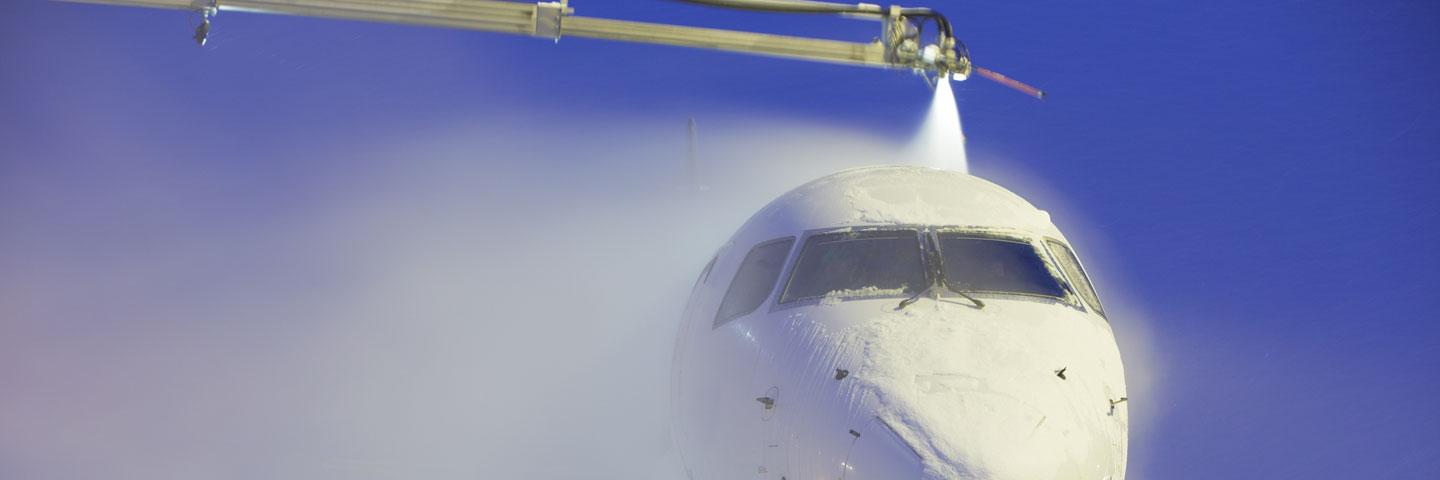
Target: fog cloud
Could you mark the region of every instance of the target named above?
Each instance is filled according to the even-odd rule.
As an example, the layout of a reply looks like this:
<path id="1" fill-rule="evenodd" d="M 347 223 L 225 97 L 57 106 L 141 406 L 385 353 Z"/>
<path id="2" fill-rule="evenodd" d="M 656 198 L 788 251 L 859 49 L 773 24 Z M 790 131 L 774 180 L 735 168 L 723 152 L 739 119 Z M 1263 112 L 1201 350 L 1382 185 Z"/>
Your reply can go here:
<path id="1" fill-rule="evenodd" d="M 694 276 L 730 233 L 763 203 L 799 183 L 844 167 L 883 162 L 898 146 L 859 132 L 800 122 L 702 118 L 702 168 L 709 191 L 691 192 L 685 173 L 685 118 L 671 121 L 596 119 L 532 130 L 494 119 L 469 119 L 413 127 L 403 134 L 315 142 L 265 158 L 246 148 L 201 155 L 118 133 L 79 144 L 12 177 L 0 219 L 0 380 L 0 476 L 8 478 L 643 478 L 667 474 L 666 378 L 674 328 Z"/>

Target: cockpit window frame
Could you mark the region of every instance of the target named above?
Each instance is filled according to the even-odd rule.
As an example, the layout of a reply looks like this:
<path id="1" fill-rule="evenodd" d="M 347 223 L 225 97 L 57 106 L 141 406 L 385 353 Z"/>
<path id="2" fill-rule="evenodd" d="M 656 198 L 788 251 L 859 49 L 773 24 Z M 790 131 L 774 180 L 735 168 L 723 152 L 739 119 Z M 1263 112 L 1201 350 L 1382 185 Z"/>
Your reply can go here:
<path id="1" fill-rule="evenodd" d="M 1050 253 L 1044 244 L 1042 236 L 1029 235 L 1022 232 L 986 227 L 961 227 L 943 226 L 931 228 L 930 233 L 935 238 L 937 253 L 943 261 L 944 254 L 940 244 L 941 236 L 955 234 L 963 238 L 970 238 L 1010 242 L 1029 246 L 1062 291 L 1064 295 L 1058 296 L 1027 292 L 976 290 L 964 290 L 964 293 L 999 297 L 1014 296 L 1053 300 L 1067 305 L 1073 308 L 1083 308 L 1081 300 L 1072 288 L 1063 272 L 1051 257 Z"/>
<path id="2" fill-rule="evenodd" d="M 1073 246 L 1063 239 L 1047 236 L 1041 238 L 1041 243 L 1057 269 L 1063 274 L 1065 274 L 1059 258 L 1055 258 L 1056 254 L 1051 244 L 1056 244 L 1066 249 L 1070 256 L 1075 262 L 1078 270 L 1094 299 L 1095 305 L 1090 305 L 1090 301 L 1085 299 L 1078 286 L 1070 279 L 1068 273 L 1064 276 L 1066 287 L 1075 298 L 1076 302 L 1081 308 L 1095 313 L 1108 322 L 1108 316 L 1105 312 L 1103 302 L 1100 298 L 1100 294 L 1083 263 L 1080 259 Z"/>
<path id="3" fill-rule="evenodd" d="M 848 233 L 891 232 L 903 232 L 907 231 L 915 233 L 926 284 L 917 287 L 922 290 L 934 280 L 923 266 L 929 257 L 928 246 L 924 239 L 926 225 L 885 225 L 883 226 L 848 227 L 806 230 L 797 240 L 797 245 L 782 274 L 783 280 L 777 290 L 772 311 L 809 305 L 816 305 L 825 300 L 826 296 L 815 296 L 795 299 L 782 302 L 784 295 L 790 288 L 795 276 L 795 271 L 803 257 L 805 248 L 813 238 L 817 236 Z M 901 299 L 909 297 L 909 294 L 881 294 L 873 295 L 846 297 L 839 298 L 840 301 L 885 299 Z"/>
<path id="4" fill-rule="evenodd" d="M 718 301 L 712 323 L 712 330 L 717 329 L 735 320 L 753 314 L 772 301 L 776 295 L 776 291 L 781 279 L 785 278 L 795 259 L 798 240 L 797 236 L 784 236 L 757 243 L 746 252 L 745 256 L 741 257 L 731 277 L 730 283 Z M 726 316 L 722 315 L 725 304 L 725 299 L 730 296 L 745 265 L 745 260 L 761 248 L 780 243 L 788 243 L 779 268 L 774 278 L 770 280 L 770 287 L 763 297 L 751 308 L 742 312 Z"/>
<path id="5" fill-rule="evenodd" d="M 706 264 L 697 280 L 697 286 L 707 284 L 711 273 L 719 257 L 718 253 Z"/>
<path id="6" fill-rule="evenodd" d="M 939 254 L 931 250 L 939 248 L 939 235 L 949 233 L 961 233 L 968 237 L 1009 241 L 1029 245 L 1050 274 L 1060 285 L 1065 294 L 1060 297 L 1022 292 L 986 291 L 964 292 L 988 298 L 1007 298 L 1050 303 L 1081 311 L 1090 311 L 1054 258 L 1044 242 L 1052 237 L 1010 229 L 981 226 L 896 224 L 823 228 L 806 230 L 796 237 L 796 243 L 781 274 L 781 280 L 771 295 L 769 313 L 795 308 L 820 304 L 824 297 L 814 297 L 781 303 L 780 296 L 789 286 L 805 246 L 812 236 L 846 232 L 911 230 L 918 232 L 923 261 L 928 262 Z M 840 298 L 841 302 L 867 300 L 904 298 L 906 296 L 869 296 Z M 926 281 L 934 281 L 927 268 Z"/>

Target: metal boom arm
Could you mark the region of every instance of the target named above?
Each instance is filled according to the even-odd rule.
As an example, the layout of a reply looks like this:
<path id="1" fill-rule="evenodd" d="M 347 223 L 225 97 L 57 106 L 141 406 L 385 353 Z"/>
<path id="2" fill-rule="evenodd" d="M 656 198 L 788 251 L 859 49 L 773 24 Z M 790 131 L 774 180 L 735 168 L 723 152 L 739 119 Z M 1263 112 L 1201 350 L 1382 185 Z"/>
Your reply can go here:
<path id="1" fill-rule="evenodd" d="M 707 49 L 840 64 L 897 69 L 909 69 L 933 81 L 952 78 L 965 81 L 972 72 L 1035 98 L 1044 99 L 1044 91 L 993 71 L 973 66 L 964 46 L 953 35 L 948 19 L 930 9 L 866 4 L 849 5 L 805 0 L 684 0 L 692 3 L 738 8 L 811 13 L 823 12 L 880 20 L 883 32 L 878 40 L 865 43 L 699 27 L 577 16 L 566 0 L 531 3 L 497 0 L 60 0 L 69 2 L 177 9 L 201 13 L 202 19 L 193 39 L 204 46 L 210 30 L 210 18 L 221 10 L 293 15 L 487 31 L 558 39 L 568 36 Z M 939 29 L 933 44 L 922 41 L 920 24 L 933 20 Z"/>
<path id="2" fill-rule="evenodd" d="M 872 16 L 885 22 L 883 40 L 863 43 L 697 27 L 575 16 L 567 1 L 530 3 L 489 0 L 62 0 L 72 2 L 188 10 L 202 13 L 205 19 L 196 32 L 196 40 L 203 44 L 209 30 L 209 17 L 219 11 L 233 11 L 281 14 L 476 30 L 524 35 L 556 39 L 568 36 L 700 48 L 842 64 L 887 68 L 901 68 L 942 77 L 954 74 L 962 78 L 970 74 L 969 59 L 955 54 L 954 39 L 942 38 L 930 47 L 920 48 L 918 32 L 897 7 Z"/>

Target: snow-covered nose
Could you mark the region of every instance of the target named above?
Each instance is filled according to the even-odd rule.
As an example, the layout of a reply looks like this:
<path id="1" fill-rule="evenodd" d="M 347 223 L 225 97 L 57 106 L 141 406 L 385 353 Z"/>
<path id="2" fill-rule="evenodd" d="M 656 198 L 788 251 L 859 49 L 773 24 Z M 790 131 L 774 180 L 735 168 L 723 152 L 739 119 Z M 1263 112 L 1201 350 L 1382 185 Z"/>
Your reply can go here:
<path id="1" fill-rule="evenodd" d="M 1060 402 L 1034 402 L 1017 395 L 1016 382 L 996 389 L 994 380 L 961 374 L 915 374 L 914 383 L 905 394 L 880 391 L 879 396 L 888 400 L 867 428 L 849 465 L 852 473 L 846 479 L 895 478 L 959 479 L 1083 479 L 1098 480 L 1106 477 L 1112 464 L 1106 432 L 1090 430 L 1084 422 L 1077 422 L 1073 411 L 1051 406 Z"/>
<path id="2" fill-rule="evenodd" d="M 1049 411 L 1007 390 L 987 387 L 984 380 L 958 375 L 935 374 L 918 376 L 920 395 L 896 417 L 912 419 L 903 429 L 935 457 L 930 473 L 932 478 L 1046 479 L 1081 478 L 1081 469 L 1071 452 L 1088 450 L 1094 440 L 1089 433 L 1077 427 L 1061 412 Z"/>
<path id="3" fill-rule="evenodd" d="M 859 376 L 877 399 L 871 433 L 885 441 L 859 442 L 852 462 L 857 478 L 1015 479 L 1104 479 L 1117 471 L 1115 428 L 1110 428 L 1099 378 L 1083 360 L 1084 351 L 1072 356 L 1060 344 L 1076 340 L 1046 322 L 988 318 L 991 312 L 973 312 L 965 318 L 933 312 L 906 316 L 904 328 L 876 328 L 866 343 L 866 368 Z M 1069 362 L 1083 375 L 1061 378 L 1054 370 Z M 918 470 L 883 474 L 865 463 L 891 470 Z M 886 447 L 887 441 L 901 448 Z"/>

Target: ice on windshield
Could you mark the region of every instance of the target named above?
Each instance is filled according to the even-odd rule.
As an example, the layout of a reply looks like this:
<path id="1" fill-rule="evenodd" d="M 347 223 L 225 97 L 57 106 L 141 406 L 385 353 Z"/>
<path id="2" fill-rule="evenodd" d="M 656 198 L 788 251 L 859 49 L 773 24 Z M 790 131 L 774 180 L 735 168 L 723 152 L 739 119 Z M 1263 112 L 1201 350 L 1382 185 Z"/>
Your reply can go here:
<path id="1" fill-rule="evenodd" d="M 781 298 L 781 303 L 818 298 L 825 299 L 829 303 L 845 297 L 891 297 L 912 295 L 928 285 L 917 232 L 913 230 L 890 230 L 835 233 L 815 235 L 806 241 L 789 281 Z"/>
<path id="2" fill-rule="evenodd" d="M 996 238 L 970 237 L 954 234 L 940 234 L 940 253 L 943 258 L 945 277 L 951 288 L 964 292 L 994 292 L 1049 296 L 1059 298 L 1065 296 L 1065 291 L 1032 245 L 1024 242 Z"/>
<path id="3" fill-rule="evenodd" d="M 1047 240 L 1046 242 L 1066 276 L 1070 277 L 1071 283 L 1089 306 L 1098 313 L 1105 315 L 1094 288 L 1073 252 L 1061 242 L 1053 240 Z"/>

